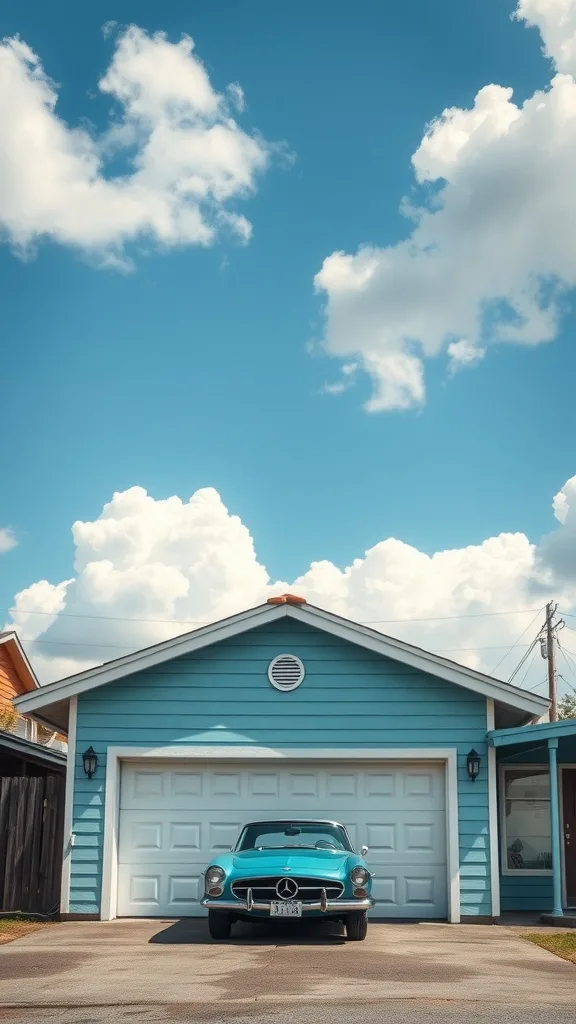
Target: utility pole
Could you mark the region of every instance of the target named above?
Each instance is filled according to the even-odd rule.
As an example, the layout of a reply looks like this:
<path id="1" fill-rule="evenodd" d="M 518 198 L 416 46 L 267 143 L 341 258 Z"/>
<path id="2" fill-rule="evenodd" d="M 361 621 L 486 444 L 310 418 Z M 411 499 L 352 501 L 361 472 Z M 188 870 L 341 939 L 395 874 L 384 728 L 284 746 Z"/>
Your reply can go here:
<path id="1" fill-rule="evenodd" d="M 557 682 L 555 658 L 555 637 L 553 629 L 553 618 L 557 608 L 551 600 L 546 606 L 546 639 L 548 674 L 548 682 L 550 705 L 550 721 L 555 723 L 558 719 L 557 696 Z"/>

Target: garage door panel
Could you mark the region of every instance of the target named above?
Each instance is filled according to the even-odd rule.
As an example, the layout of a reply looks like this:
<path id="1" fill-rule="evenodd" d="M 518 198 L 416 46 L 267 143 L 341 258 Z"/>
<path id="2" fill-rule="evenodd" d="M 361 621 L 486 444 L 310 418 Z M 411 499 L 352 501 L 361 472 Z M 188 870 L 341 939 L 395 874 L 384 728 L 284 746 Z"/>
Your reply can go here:
<path id="1" fill-rule="evenodd" d="M 445 865 L 424 865 L 392 874 L 381 871 L 377 871 L 373 880 L 373 896 L 384 916 L 437 918 L 447 916 L 446 875 Z"/>
<path id="2" fill-rule="evenodd" d="M 280 796 L 280 778 L 277 772 L 254 772 L 250 774 L 248 781 L 248 797 L 261 803 L 263 799 L 275 802 Z"/>
<path id="3" fill-rule="evenodd" d="M 159 875 L 151 874 L 148 872 L 144 873 L 136 868 L 130 875 L 128 880 L 130 904 L 151 907 L 149 906 L 159 907 L 160 903 L 160 896 L 161 880 Z"/>
<path id="4" fill-rule="evenodd" d="M 394 773 L 390 772 L 365 772 L 363 780 L 363 791 L 362 796 L 366 799 L 372 800 L 374 798 L 380 803 L 384 797 L 394 797 L 396 788 L 396 777 Z"/>
<path id="5" fill-rule="evenodd" d="M 204 913 L 199 902 L 202 897 L 203 872 L 210 860 L 234 845 L 245 822 L 280 817 L 337 819 L 346 826 L 355 850 L 365 843 L 369 848 L 367 863 L 374 874 L 373 893 L 376 900 L 375 916 L 441 918 L 447 916 L 445 794 L 444 771 L 440 765 L 410 764 L 319 766 L 314 763 L 278 766 L 268 764 L 251 767 L 177 764 L 167 769 L 157 764 L 124 764 L 121 783 L 118 897 L 118 913 L 122 916 L 196 916 Z"/>
<path id="6" fill-rule="evenodd" d="M 174 870 L 174 865 L 169 862 L 164 862 L 155 866 L 154 870 L 143 871 L 137 864 L 126 864 L 120 866 L 118 881 L 119 898 L 118 905 L 118 915 L 123 916 L 198 916 L 202 911 L 200 900 L 203 894 L 203 885 L 202 872 L 199 865 L 195 872 L 190 865 L 180 872 Z"/>
<path id="7" fill-rule="evenodd" d="M 202 772 L 194 771 L 196 772 L 175 772 L 167 773 L 167 787 L 168 791 L 166 794 L 167 799 L 171 800 L 175 798 L 179 803 L 182 796 L 203 798 L 204 794 L 203 789 L 204 778 Z"/>
<path id="8" fill-rule="evenodd" d="M 397 826 L 395 822 L 383 822 L 367 824 L 365 825 L 366 844 L 373 857 L 378 854 L 393 853 L 397 853 Z"/>
<path id="9" fill-rule="evenodd" d="M 159 770 L 136 770 L 131 771 L 125 783 L 128 793 L 127 795 L 132 805 L 136 802 L 142 801 L 142 806 L 146 806 L 146 802 L 152 798 L 163 797 L 166 779 L 164 774 Z"/>
<path id="10" fill-rule="evenodd" d="M 312 771 L 288 771 L 281 774 L 279 781 L 280 799 L 288 806 L 294 806 L 294 801 L 301 807 L 318 807 L 318 801 L 322 800 L 324 788 L 323 784 L 324 780 L 320 772 L 316 773 Z"/>
<path id="11" fill-rule="evenodd" d="M 173 852 L 186 851 L 187 854 L 193 854 L 201 849 L 201 824 L 183 821 L 171 821 L 169 824 L 168 847 L 169 852 Z"/>
<path id="12" fill-rule="evenodd" d="M 235 845 L 242 827 L 244 823 L 244 819 L 237 819 L 234 821 L 213 821 L 209 822 L 207 828 L 208 836 L 207 845 L 209 852 L 209 859 L 214 853 L 225 851 L 230 851 L 231 847 Z"/>

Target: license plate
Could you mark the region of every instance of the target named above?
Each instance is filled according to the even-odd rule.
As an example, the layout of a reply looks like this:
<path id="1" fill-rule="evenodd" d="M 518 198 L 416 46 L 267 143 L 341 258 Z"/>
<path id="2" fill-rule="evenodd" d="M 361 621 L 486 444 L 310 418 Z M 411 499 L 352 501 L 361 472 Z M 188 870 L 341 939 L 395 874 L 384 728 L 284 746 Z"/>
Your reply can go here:
<path id="1" fill-rule="evenodd" d="M 302 903 L 294 901 L 272 901 L 270 905 L 270 916 L 285 917 L 302 917 Z"/>

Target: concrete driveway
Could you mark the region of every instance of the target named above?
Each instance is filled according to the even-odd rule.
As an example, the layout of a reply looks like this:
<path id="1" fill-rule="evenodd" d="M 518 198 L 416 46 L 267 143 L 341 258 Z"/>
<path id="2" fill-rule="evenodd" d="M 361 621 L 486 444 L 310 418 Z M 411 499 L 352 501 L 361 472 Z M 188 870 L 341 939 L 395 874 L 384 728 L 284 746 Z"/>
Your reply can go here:
<path id="1" fill-rule="evenodd" d="M 447 1020 L 458 1010 L 461 1020 L 480 1014 L 487 1021 L 501 1021 L 503 1004 L 507 1022 L 524 1019 L 528 1007 L 534 1024 L 540 1019 L 573 1020 L 576 991 L 576 967 L 519 938 L 515 931 L 493 926 L 371 924 L 366 942 L 349 944 L 335 929 L 323 924 L 314 930 L 247 928 L 226 943 L 211 943 L 204 921 L 144 921 L 57 924 L 0 948 L 0 1020 L 116 1021 L 193 1020 L 289 1020 L 321 1020 L 366 1021 L 376 1012 L 375 1021 L 398 1021 Z"/>

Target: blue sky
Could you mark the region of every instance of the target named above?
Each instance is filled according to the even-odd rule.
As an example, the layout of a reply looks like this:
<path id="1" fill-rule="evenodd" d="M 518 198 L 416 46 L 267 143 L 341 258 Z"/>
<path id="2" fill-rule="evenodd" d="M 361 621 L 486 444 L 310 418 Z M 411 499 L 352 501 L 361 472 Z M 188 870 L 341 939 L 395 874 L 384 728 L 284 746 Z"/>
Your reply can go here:
<path id="1" fill-rule="evenodd" d="M 342 568 L 376 542 L 393 535 L 427 553 L 474 544 L 503 531 L 521 531 L 534 540 L 554 527 L 550 500 L 575 471 L 574 336 L 576 321 L 569 293 L 556 340 L 537 345 L 496 343 L 479 364 L 449 377 L 445 352 L 426 361 L 426 400 L 414 408 L 369 413 L 363 408 L 372 388 L 365 372 L 342 395 L 325 394 L 325 386 L 338 380 L 341 362 L 322 350 L 325 296 L 314 291 L 314 278 L 333 251 L 355 252 L 361 244 L 394 245 L 412 230 L 399 208 L 401 197 L 418 195 L 410 160 L 428 123 L 447 107 L 471 108 L 478 90 L 490 82 L 512 87 L 518 104 L 551 80 L 537 31 L 511 21 L 511 0 L 486 0 L 481 4 L 421 0 L 405 5 L 369 1 L 274 4 L 259 2 L 105 2 L 95 5 L 6 2 L 0 13 L 1 34 L 25 39 L 58 87 L 57 114 L 73 127 L 88 119 L 99 134 L 109 123 L 111 101 L 96 88 L 113 55 L 115 38 L 101 33 L 103 22 L 136 23 L 148 34 L 162 29 L 172 43 L 188 33 L 216 91 L 238 81 L 246 97 L 246 110 L 236 116 L 243 130 L 286 145 L 259 178 L 253 195 L 232 204 L 254 227 L 246 246 L 223 234 L 211 247 L 161 247 L 142 239 L 127 246 L 133 270 L 104 269 L 77 249 L 47 239 L 25 260 L 7 243 L 0 248 L 4 382 L 2 403 L 4 484 L 0 507 L 0 525 L 12 527 L 19 542 L 1 561 L 0 604 L 7 610 L 16 592 L 43 578 L 56 582 L 70 575 L 74 551 L 69 530 L 74 520 L 94 521 L 114 492 L 142 485 L 156 500 L 213 486 L 252 532 L 258 556 L 273 578 L 294 579 L 320 558 Z"/>

